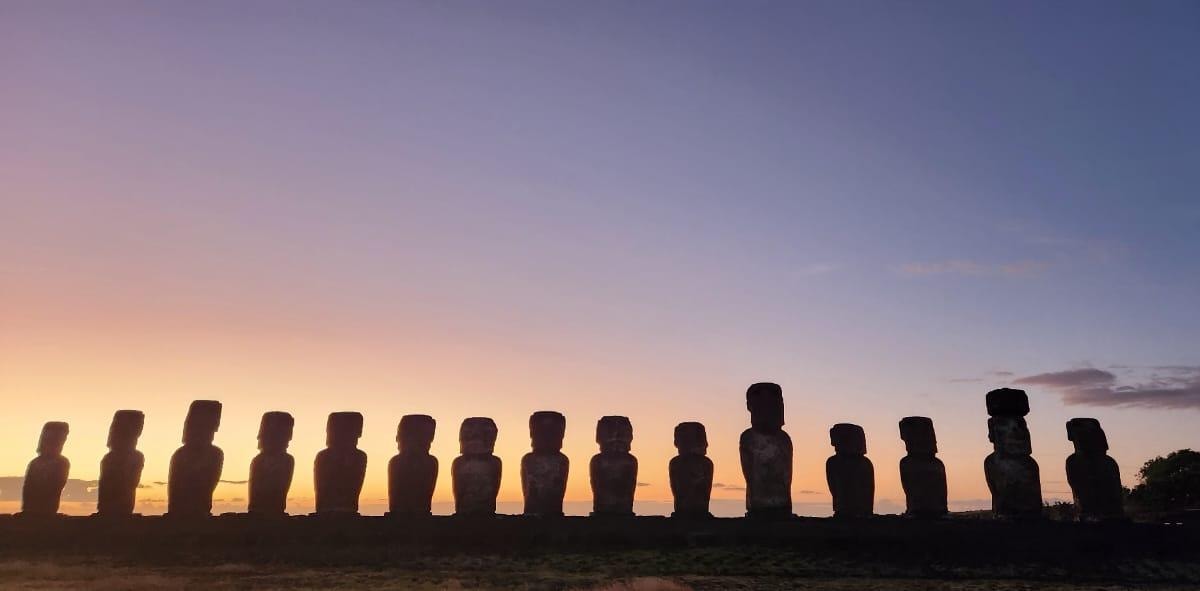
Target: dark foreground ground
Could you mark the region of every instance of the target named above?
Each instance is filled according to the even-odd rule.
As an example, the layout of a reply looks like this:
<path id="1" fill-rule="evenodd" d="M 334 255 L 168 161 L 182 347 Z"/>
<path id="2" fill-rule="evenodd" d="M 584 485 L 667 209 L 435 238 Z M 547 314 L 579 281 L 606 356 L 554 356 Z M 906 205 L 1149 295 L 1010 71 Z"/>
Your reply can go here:
<path id="1" fill-rule="evenodd" d="M 117 522 L 75 517 L 38 522 L 0 515 L 0 589 L 576 589 L 659 591 L 698 589 L 972 590 L 977 589 L 1041 590 L 1200 589 L 1200 527 L 1145 524 L 1087 525 L 1054 522 L 1023 524 L 973 520 L 922 522 L 883 517 L 864 521 L 805 519 L 770 524 L 731 518 L 692 523 L 651 517 L 609 521 L 575 517 L 548 521 L 508 518 L 480 521 L 439 518 L 405 522 L 382 518 L 254 520 L 239 515 L 186 523 L 151 517 Z"/>

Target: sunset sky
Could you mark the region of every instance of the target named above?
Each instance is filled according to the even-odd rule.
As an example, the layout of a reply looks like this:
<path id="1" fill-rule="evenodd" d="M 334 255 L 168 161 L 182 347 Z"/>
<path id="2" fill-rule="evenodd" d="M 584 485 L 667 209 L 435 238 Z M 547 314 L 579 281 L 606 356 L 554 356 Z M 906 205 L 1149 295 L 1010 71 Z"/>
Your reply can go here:
<path id="1" fill-rule="evenodd" d="M 1031 393 L 1029 421 L 1046 499 L 1067 499 L 1065 420 L 1083 415 L 1101 420 L 1128 485 L 1144 460 L 1200 442 L 1200 4 L 1193 2 L 489 2 L 76 2 L 8 0 L 0 9 L 0 476 L 22 476 L 45 420 L 67 420 L 72 478 L 95 480 L 113 410 L 146 411 L 142 513 L 162 511 L 167 470 L 189 400 L 212 397 L 226 405 L 217 443 L 227 456 L 217 511 L 242 511 L 259 417 L 281 409 L 295 415 L 293 513 L 312 510 L 312 464 L 330 411 L 357 410 L 367 417 L 361 447 L 370 456 L 362 510 L 382 513 L 397 421 L 406 413 L 428 413 L 437 418 L 438 512 L 450 512 L 450 467 L 463 417 L 491 416 L 499 425 L 503 509 L 520 510 L 519 457 L 529 449 L 527 416 L 544 408 L 566 414 L 570 513 L 590 510 L 587 468 L 600 415 L 628 415 L 634 425 L 641 513 L 670 512 L 667 470 L 676 422 L 705 422 L 716 472 L 715 513 L 742 513 L 737 437 L 749 424 L 744 388 L 757 380 L 782 384 L 795 451 L 794 501 L 801 515 L 830 512 L 823 467 L 834 422 L 860 423 L 876 468 L 878 513 L 902 511 L 897 420 L 909 414 L 934 418 L 954 508 L 987 506 L 985 391 L 1013 383 Z M 19 491 L 0 483 L 0 512 L 16 511 Z M 91 513 L 87 500 L 63 504 L 66 512 Z"/>

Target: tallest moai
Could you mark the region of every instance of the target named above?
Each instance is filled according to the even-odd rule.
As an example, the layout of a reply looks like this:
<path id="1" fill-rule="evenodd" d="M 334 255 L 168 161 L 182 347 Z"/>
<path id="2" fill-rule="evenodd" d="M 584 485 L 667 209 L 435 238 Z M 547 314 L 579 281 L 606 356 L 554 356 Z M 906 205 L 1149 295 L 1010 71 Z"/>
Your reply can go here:
<path id="1" fill-rule="evenodd" d="M 1029 413 L 1028 397 L 1023 390 L 1002 388 L 986 393 L 986 405 L 990 417 L 988 421 L 989 438 L 995 449 L 985 460 L 985 475 L 992 498 L 993 513 L 996 517 L 1018 519 L 1039 518 L 1042 512 L 1039 466 L 1032 457 L 1030 434 L 1024 417 Z"/>
<path id="2" fill-rule="evenodd" d="M 791 491 L 793 446 L 790 438 L 782 428 L 784 424 L 784 407 L 781 387 L 773 383 L 757 383 L 750 386 L 746 393 L 747 407 L 751 414 L 751 428 L 744 431 L 740 438 L 740 459 L 746 483 L 746 504 L 748 517 L 774 518 L 790 517 L 792 513 Z"/>

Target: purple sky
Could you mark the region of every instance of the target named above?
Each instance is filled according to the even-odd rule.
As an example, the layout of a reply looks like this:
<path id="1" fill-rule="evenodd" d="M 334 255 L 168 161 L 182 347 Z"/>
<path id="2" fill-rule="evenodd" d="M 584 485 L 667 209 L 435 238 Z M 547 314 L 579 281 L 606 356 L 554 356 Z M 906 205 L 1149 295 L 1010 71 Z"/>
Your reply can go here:
<path id="1" fill-rule="evenodd" d="M 1200 108 L 1200 6 L 1192 2 L 595 2 L 5 2 L 0 9 L 0 395 L 9 402 L 0 441 L 0 474 L 20 475 L 44 420 L 70 419 L 75 476 L 93 478 L 112 409 L 146 409 L 147 481 L 162 478 L 188 399 L 217 397 L 226 402 L 227 473 L 242 479 L 259 414 L 279 407 L 298 415 L 296 454 L 303 466 L 320 446 L 324 413 L 345 407 L 365 411 L 374 491 L 400 414 L 425 411 L 440 417 L 438 449 L 448 463 L 459 419 L 474 414 L 496 416 L 510 468 L 526 447 L 524 417 L 545 407 L 568 415 L 573 497 L 584 499 L 593 420 L 606 413 L 633 417 L 648 485 L 641 499 L 668 499 L 664 471 L 675 421 L 708 423 L 719 480 L 739 483 L 735 437 L 748 422 L 741 397 L 747 384 L 766 379 L 783 384 L 797 450 L 797 489 L 823 492 L 828 425 L 845 420 L 865 426 L 883 497 L 898 498 L 899 417 L 933 416 L 956 499 L 983 499 L 982 457 L 988 452 L 983 393 L 1014 381 L 1031 391 L 1034 445 L 1049 491 L 1064 491 L 1065 420 L 1078 415 L 1101 419 L 1128 484 L 1145 458 L 1195 446 L 1200 392 Z"/>

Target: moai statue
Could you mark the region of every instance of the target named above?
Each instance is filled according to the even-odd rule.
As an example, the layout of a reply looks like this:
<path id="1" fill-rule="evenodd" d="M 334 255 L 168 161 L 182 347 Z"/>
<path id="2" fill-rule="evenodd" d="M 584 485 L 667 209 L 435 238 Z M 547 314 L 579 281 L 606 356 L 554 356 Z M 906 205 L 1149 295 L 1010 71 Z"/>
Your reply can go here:
<path id="1" fill-rule="evenodd" d="M 1108 445 L 1105 433 L 1095 418 L 1074 418 L 1066 423 L 1068 439 L 1073 442 L 1076 451 L 1066 459 L 1066 471 L 1068 482 L 1072 490 L 1076 508 L 1080 521 L 1096 521 L 1119 520 L 1124 519 L 1123 493 L 1118 466 L 1114 459 L 1107 455 Z"/>
<path id="2" fill-rule="evenodd" d="M 592 516 L 632 516 L 634 496 L 637 483 L 638 462 L 630 452 L 633 435 L 632 425 L 627 417 L 619 416 L 604 416 L 597 422 L 596 440 L 600 448 L 600 453 L 593 456 L 590 462 L 590 481 L 594 499 Z"/>
<path id="3" fill-rule="evenodd" d="M 751 427 L 742 433 L 739 444 L 741 464 L 746 483 L 746 497 L 747 517 L 775 519 L 792 516 L 791 486 L 793 446 L 790 437 L 782 429 L 784 422 L 784 404 L 780 386 L 773 383 L 757 383 L 750 386 L 746 394 L 747 407 L 751 415 Z"/>
<path id="4" fill-rule="evenodd" d="M 926 417 L 905 417 L 899 422 L 900 436 L 905 443 L 907 454 L 900 462 L 900 471 L 902 486 L 906 496 L 906 515 L 911 517 L 928 518 L 942 517 L 948 514 L 946 474 L 944 464 L 936 456 L 937 451 L 936 438 L 932 420 Z"/>
<path id="5" fill-rule="evenodd" d="M 144 466 L 144 455 L 135 448 L 144 426 L 144 413 L 136 410 L 117 410 L 113 417 L 108 435 L 107 446 L 110 451 L 102 458 L 99 477 L 97 514 L 101 516 L 129 516 L 133 514 L 136 498 L 136 492 Z"/>
<path id="6" fill-rule="evenodd" d="M 988 421 L 989 439 L 993 444 L 994 452 L 986 457 L 984 465 L 986 480 L 992 495 L 993 514 L 998 518 L 1017 519 L 1036 519 L 1042 516 L 1042 502 L 1039 467 L 1032 457 L 1030 434 L 1024 418 L 1029 413 L 1028 398 L 1023 390 L 1003 388 L 988 392 L 986 399 L 987 407 L 990 417 Z"/>
<path id="7" fill-rule="evenodd" d="M 537 411 L 530 416 L 529 423 L 532 451 L 523 457 L 521 463 L 521 479 L 524 498 L 524 512 L 525 516 L 554 517 L 563 516 L 563 503 L 569 469 L 569 460 L 561 451 L 566 426 L 564 414 L 552 411 Z"/>
<path id="8" fill-rule="evenodd" d="M 438 459 L 429 454 L 437 423 L 433 417 L 426 415 L 404 415 L 399 422 L 396 439 L 399 453 L 390 460 L 388 467 L 389 501 L 389 516 L 427 516 L 431 514 L 431 500 L 435 488 L 439 467 Z"/>
<path id="9" fill-rule="evenodd" d="M 289 413 L 274 411 L 263 413 L 258 434 L 258 448 L 260 452 L 252 461 L 250 467 L 248 512 L 253 515 L 262 516 L 286 516 L 286 502 L 294 472 L 294 458 L 287 451 L 294 432 L 294 418 Z"/>
<path id="10" fill-rule="evenodd" d="M 495 423 L 491 418 L 474 417 L 463 420 L 460 430 L 460 455 L 452 462 L 452 479 L 456 515 L 467 516 L 494 516 L 496 511 L 496 501 L 501 481 L 502 465 L 501 460 L 493 454 L 498 431 Z"/>
<path id="11" fill-rule="evenodd" d="M 674 444 L 678 451 L 678 455 L 670 460 L 669 467 L 670 485 L 674 500 L 673 517 L 688 518 L 703 518 L 712 517 L 709 508 L 713 476 L 713 463 L 706 455 L 708 444 L 704 425 L 697 422 L 686 422 L 676 425 L 674 432 Z"/>
<path id="12" fill-rule="evenodd" d="M 314 477 L 317 514 L 357 514 L 359 499 L 365 476 L 367 461 L 367 454 L 356 447 L 363 430 L 363 415 L 357 412 L 334 412 L 329 415 L 327 421 L 327 447 L 317 454 L 314 464 Z"/>
<path id="13" fill-rule="evenodd" d="M 223 465 L 223 453 L 221 449 L 213 445 L 215 434 L 219 428 L 222 406 L 219 401 L 197 400 L 191 403 L 185 421 L 182 446 L 172 455 L 168 476 L 168 517 L 202 517 L 211 515 L 213 493 L 219 481 Z"/>
<path id="14" fill-rule="evenodd" d="M 42 428 L 37 449 L 37 456 L 28 464 L 22 492 L 22 514 L 34 516 L 52 516 L 57 514 L 60 504 L 61 494 L 69 476 L 70 462 L 61 454 L 69 431 L 68 423 L 62 422 L 46 422 Z"/>
<path id="15" fill-rule="evenodd" d="M 828 459 L 826 465 L 827 482 L 832 496 L 834 516 L 855 518 L 872 516 L 873 512 L 874 490 L 874 476 L 873 465 L 865 455 L 866 451 L 865 433 L 860 426 L 846 423 L 834 424 L 830 431 L 830 439 L 836 453 Z"/>

